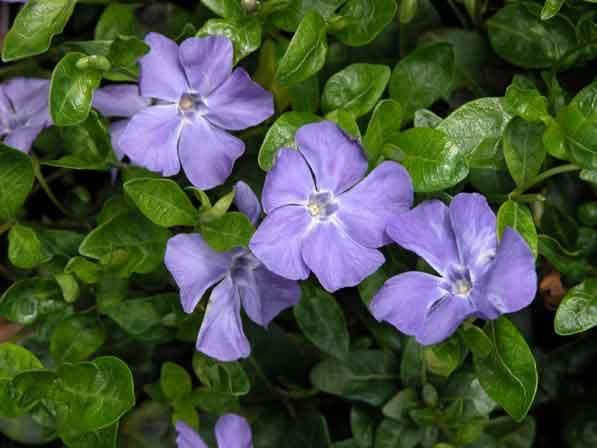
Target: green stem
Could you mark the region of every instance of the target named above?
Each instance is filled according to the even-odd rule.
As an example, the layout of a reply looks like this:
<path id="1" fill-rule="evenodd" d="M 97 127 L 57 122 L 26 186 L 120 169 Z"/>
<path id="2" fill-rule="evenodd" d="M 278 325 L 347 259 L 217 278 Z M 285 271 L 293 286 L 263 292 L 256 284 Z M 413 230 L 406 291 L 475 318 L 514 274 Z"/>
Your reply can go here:
<path id="1" fill-rule="evenodd" d="M 524 185 L 518 187 L 509 194 L 509 198 L 518 198 L 527 190 L 551 177 L 560 174 L 568 172 L 580 170 L 582 168 L 573 164 L 565 164 L 547 170 L 541 173 L 531 180 Z"/>
<path id="2" fill-rule="evenodd" d="M 463 28 L 467 29 L 469 26 L 468 20 L 466 18 L 462 13 L 458 7 L 454 4 L 453 0 L 448 0 L 448 3 L 460 22 Z"/>
<path id="3" fill-rule="evenodd" d="M 522 194 L 515 197 L 517 202 L 527 203 L 544 202 L 546 199 L 544 195 L 540 194 Z M 490 203 L 500 204 L 510 199 L 511 193 L 510 195 L 502 194 L 497 194 L 495 195 L 487 195 L 487 198 Z"/>
<path id="4" fill-rule="evenodd" d="M 70 216 L 69 212 L 65 209 L 55 196 L 52 191 L 50 187 L 46 181 L 41 171 L 40 165 L 38 159 L 34 156 L 32 156 L 33 167 L 35 176 L 39 184 L 46 194 L 52 203 L 66 216 Z"/>

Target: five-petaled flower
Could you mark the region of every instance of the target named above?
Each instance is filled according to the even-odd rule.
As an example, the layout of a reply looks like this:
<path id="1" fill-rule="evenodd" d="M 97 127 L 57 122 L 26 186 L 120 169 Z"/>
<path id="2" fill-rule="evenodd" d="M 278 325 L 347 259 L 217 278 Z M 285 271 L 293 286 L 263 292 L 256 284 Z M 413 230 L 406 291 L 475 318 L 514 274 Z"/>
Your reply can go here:
<path id="1" fill-rule="evenodd" d="M 418 342 L 426 345 L 438 343 L 450 336 L 458 327 L 462 321 L 470 317 L 494 320 L 502 314 L 515 312 L 529 305 L 535 297 L 537 281 L 533 255 L 524 239 L 514 229 L 506 228 L 498 245 L 496 230 L 496 217 L 483 196 L 475 193 L 462 193 L 455 196 L 449 207 L 437 200 L 424 202 L 410 211 L 395 217 L 388 227 L 388 233 L 399 245 L 418 254 L 439 273 L 441 277 L 421 272 L 405 272 L 389 279 L 370 303 L 370 310 L 378 321 L 387 321 L 406 334 L 415 336 Z"/>
<path id="2" fill-rule="evenodd" d="M 44 79 L 18 77 L 10 80 L 0 85 L 0 138 L 7 145 L 28 153 L 31 146 L 38 135 L 44 128 L 52 124 L 48 108 L 48 101 L 49 81 Z"/>
<path id="3" fill-rule="evenodd" d="M 227 252 L 219 253 L 210 248 L 198 233 L 176 235 L 168 241 L 165 256 L 165 263 L 180 289 L 181 302 L 185 312 L 191 313 L 208 288 L 214 285 L 196 343 L 197 350 L 222 361 L 229 361 L 247 357 L 250 353 L 250 346 L 243 330 L 241 315 L 241 305 L 251 320 L 260 325 L 265 326 L 283 310 L 296 304 L 300 297 L 300 289 L 297 282 L 283 278 L 271 272 L 245 248 L 237 248 Z M 255 223 L 262 211 L 256 196 L 244 182 L 238 182 L 235 187 L 235 202 L 240 211 L 244 213 Z"/>
<path id="4" fill-rule="evenodd" d="M 188 38 L 179 46 L 173 41 L 157 33 L 149 33 L 144 40 L 150 47 L 150 52 L 139 60 L 140 68 L 139 88 L 142 98 L 155 99 L 155 104 L 143 108 L 134 114 L 121 134 L 116 146 L 134 163 L 167 176 L 176 175 L 182 167 L 189 180 L 199 188 L 208 189 L 223 183 L 230 174 L 234 163 L 244 152 L 244 141 L 226 132 L 245 129 L 260 123 L 272 115 L 274 111 L 272 94 L 251 80 L 244 68 L 236 68 L 233 72 L 233 48 L 230 39 L 221 36 L 197 37 Z"/>
<path id="5" fill-rule="evenodd" d="M 275 164 L 266 177 L 262 198 L 262 202 L 267 216 L 250 241 L 250 249 L 271 271 L 290 279 L 306 279 L 312 270 L 326 290 L 332 292 L 340 288 L 356 285 L 382 265 L 385 259 L 378 248 L 391 241 L 384 230 L 391 217 L 410 208 L 413 197 L 411 178 L 402 166 L 394 162 L 384 162 L 365 177 L 369 165 L 358 142 L 348 136 L 333 122 L 323 121 L 306 125 L 297 130 L 295 138 L 299 150 L 283 148 L 279 150 Z"/>
<path id="6" fill-rule="evenodd" d="M 243 417 L 233 414 L 225 414 L 218 419 L 215 428 L 215 436 L 219 448 L 253 448 L 251 427 Z M 176 426 L 177 435 L 176 442 L 178 448 L 207 448 L 207 445 L 195 430 L 182 421 L 177 421 Z"/>

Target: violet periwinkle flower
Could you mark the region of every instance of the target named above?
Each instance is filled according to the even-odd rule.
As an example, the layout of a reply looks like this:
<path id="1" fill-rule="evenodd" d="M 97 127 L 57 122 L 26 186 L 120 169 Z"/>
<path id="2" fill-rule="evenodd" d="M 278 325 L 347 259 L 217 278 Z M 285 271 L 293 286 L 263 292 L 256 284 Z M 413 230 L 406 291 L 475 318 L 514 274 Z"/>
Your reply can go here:
<path id="1" fill-rule="evenodd" d="M 370 303 L 370 309 L 377 321 L 387 321 L 404 333 L 415 336 L 418 342 L 425 345 L 438 343 L 449 337 L 465 319 L 472 317 L 491 320 L 503 314 L 517 311 L 529 305 L 535 297 L 537 281 L 533 255 L 524 239 L 514 229 L 506 228 L 498 245 L 495 215 L 482 195 L 462 193 L 455 196 L 449 207 L 437 200 L 426 201 L 410 211 L 395 217 L 388 227 L 388 233 L 399 245 L 416 253 L 437 271 L 438 276 L 420 272 L 406 272 L 390 278 Z"/>
<path id="2" fill-rule="evenodd" d="M 46 127 L 52 125 L 48 107 L 48 101 L 49 81 L 45 79 L 16 77 L 0 84 L 0 139 L 7 145 L 28 153 L 34 141 L 40 132 Z"/>
<path id="3" fill-rule="evenodd" d="M 251 427 L 243 417 L 233 414 L 225 414 L 218 419 L 215 428 L 215 434 L 218 448 L 253 448 Z M 177 421 L 176 426 L 177 435 L 176 442 L 178 448 L 207 448 L 207 445 L 195 430 L 182 421 Z"/>
<path id="4" fill-rule="evenodd" d="M 259 124 L 274 113 L 273 96 L 252 80 L 243 68 L 236 68 L 233 72 L 233 46 L 228 38 L 220 36 L 187 39 L 179 46 L 173 41 L 157 33 L 149 33 L 144 40 L 150 47 L 149 53 L 140 59 L 140 92 L 142 97 L 156 99 L 156 103 L 135 113 L 120 136 L 117 146 L 136 164 L 166 176 L 176 175 L 181 167 L 192 184 L 202 189 L 208 189 L 223 183 L 230 174 L 234 163 L 244 152 L 244 142 L 226 131 L 241 130 Z"/>
<path id="5" fill-rule="evenodd" d="M 103 116 L 111 118 L 124 118 L 111 122 L 110 129 L 111 142 L 118 160 L 121 160 L 125 155 L 119 145 L 119 140 L 131 117 L 138 112 L 147 107 L 151 104 L 151 100 L 140 95 L 139 88 L 136 84 L 113 84 L 98 89 L 94 92 L 93 103 L 93 107 L 99 111 Z"/>
<path id="6" fill-rule="evenodd" d="M 244 333 L 241 318 L 241 306 L 252 321 L 262 326 L 267 326 L 271 320 L 283 310 L 296 304 L 300 297 L 300 289 L 297 282 L 283 278 L 271 272 L 247 249 L 238 248 L 222 253 L 217 252 L 210 248 L 198 233 L 176 235 L 168 240 L 165 256 L 165 263 L 179 287 L 182 306 L 185 312 L 191 313 L 207 290 L 213 286 L 209 301 L 196 343 L 197 350 L 222 361 L 230 361 L 246 357 L 250 354 L 250 345 Z M 250 188 L 243 182 L 238 182 L 235 187 L 235 202 L 239 210 L 247 215 L 255 224 L 262 210 L 257 198 Z"/>
<path id="7" fill-rule="evenodd" d="M 413 199 L 412 182 L 406 170 L 399 164 L 388 161 L 381 164 L 365 177 L 368 165 L 360 144 L 348 136 L 335 123 L 323 121 L 302 126 L 296 133 L 295 139 L 298 149 L 280 149 L 274 166 L 267 174 L 263 190 L 262 201 L 267 216 L 250 241 L 250 249 L 270 270 L 284 277 L 295 280 L 307 278 L 312 270 L 326 290 L 332 292 L 340 288 L 356 285 L 382 265 L 385 259 L 378 248 L 390 241 L 384 229 L 392 216 L 409 209 Z"/>

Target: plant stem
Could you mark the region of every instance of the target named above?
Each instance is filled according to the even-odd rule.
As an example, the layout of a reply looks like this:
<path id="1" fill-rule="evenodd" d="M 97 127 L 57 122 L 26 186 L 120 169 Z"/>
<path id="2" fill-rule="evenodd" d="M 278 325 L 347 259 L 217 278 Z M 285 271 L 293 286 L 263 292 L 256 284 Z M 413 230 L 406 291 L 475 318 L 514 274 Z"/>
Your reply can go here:
<path id="1" fill-rule="evenodd" d="M 50 187 L 46 181 L 41 171 L 40 166 L 38 159 L 32 156 L 33 167 L 35 176 L 39 184 L 46 194 L 52 203 L 66 216 L 70 216 L 69 212 L 65 209 L 55 196 L 52 191 Z"/>
<path id="2" fill-rule="evenodd" d="M 527 190 L 551 177 L 560 174 L 568 172 L 580 170 L 582 168 L 573 164 L 565 164 L 549 169 L 538 175 L 534 178 L 530 180 L 527 184 L 518 187 L 509 194 L 509 198 L 518 198 Z"/>

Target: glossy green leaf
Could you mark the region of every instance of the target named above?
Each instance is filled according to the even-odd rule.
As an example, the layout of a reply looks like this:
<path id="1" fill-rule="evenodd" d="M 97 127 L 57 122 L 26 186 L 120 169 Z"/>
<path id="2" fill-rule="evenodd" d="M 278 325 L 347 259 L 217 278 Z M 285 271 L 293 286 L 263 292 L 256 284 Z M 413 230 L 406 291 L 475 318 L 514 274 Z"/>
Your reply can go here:
<path id="1" fill-rule="evenodd" d="M 99 86 L 102 75 L 100 71 L 92 69 L 84 70 L 77 69 L 77 62 L 86 55 L 82 53 L 73 52 L 68 54 L 56 65 L 52 74 L 49 97 L 50 114 L 54 123 L 59 126 L 70 126 L 84 122 L 87 118 L 91 109 L 94 90 Z"/>
<path id="2" fill-rule="evenodd" d="M 236 63 L 261 47 L 261 39 L 262 31 L 260 22 L 256 17 L 250 16 L 239 18 L 215 19 L 211 19 L 206 22 L 197 33 L 198 37 L 213 35 L 221 35 L 227 37 L 232 41 L 234 48 L 234 62 Z"/>
<path id="3" fill-rule="evenodd" d="M 171 401 L 174 401 L 182 399 L 186 397 L 191 393 L 192 387 L 192 380 L 190 375 L 184 368 L 173 362 L 165 362 L 161 367 L 160 383 L 162 391 L 167 399 Z"/>
<path id="4" fill-rule="evenodd" d="M 247 247 L 250 239 L 254 233 L 255 229 L 246 215 L 239 212 L 229 212 L 221 217 L 207 222 L 201 225 L 201 235 L 210 246 L 215 250 L 219 252 L 227 251 L 237 247 Z"/>
<path id="5" fill-rule="evenodd" d="M 2 55 L 3 61 L 7 62 L 43 53 L 49 48 L 53 37 L 62 32 L 74 9 L 77 0 L 29 0 L 17 16 L 12 27 L 5 37 Z"/>
<path id="6" fill-rule="evenodd" d="M 235 18 L 242 17 L 246 15 L 246 11 L 244 10 L 241 2 L 237 0 L 202 0 L 202 3 L 213 12 L 221 17 L 226 18 Z"/>
<path id="7" fill-rule="evenodd" d="M 193 357 L 193 370 L 204 385 L 214 392 L 239 396 L 246 395 L 250 390 L 251 384 L 247 374 L 239 362 L 219 362 L 197 351 Z"/>
<path id="8" fill-rule="evenodd" d="M 390 96 L 401 104 L 405 120 L 410 120 L 418 109 L 431 106 L 435 101 L 448 94 L 452 85 L 454 61 L 454 53 L 450 44 L 444 43 L 438 43 L 418 48 L 406 57 L 400 60 L 392 72 L 389 85 Z"/>
<path id="9" fill-rule="evenodd" d="M 545 121 L 549 119 L 548 101 L 546 97 L 542 95 L 536 88 L 533 83 L 527 83 L 524 78 L 515 76 L 514 80 L 506 90 L 506 94 L 503 101 L 504 106 L 507 111 L 512 114 L 520 117 L 528 121 L 534 122 Z"/>
<path id="10" fill-rule="evenodd" d="M 586 331 L 597 325 L 597 280 L 594 278 L 588 278 L 583 282 L 569 290 L 558 307 L 554 322 L 554 326 L 556 333 L 563 336 L 575 334 Z"/>
<path id="11" fill-rule="evenodd" d="M 127 36 L 132 36 L 136 35 L 138 26 L 135 14 L 136 5 L 112 2 L 103 11 L 95 27 L 94 36 L 95 40 L 112 40 L 122 35 Z"/>
<path id="12" fill-rule="evenodd" d="M 384 144 L 386 144 L 391 134 L 399 131 L 401 126 L 402 109 L 400 105 L 397 101 L 391 99 L 387 99 L 379 102 L 373 111 L 363 141 L 364 148 L 371 165 L 375 163 L 383 153 Z"/>
<path id="13" fill-rule="evenodd" d="M 271 126 L 267 132 L 259 150 L 258 162 L 262 170 L 269 171 L 274 163 L 277 151 L 281 148 L 291 148 L 295 146 L 294 137 L 296 130 L 303 125 L 312 122 L 318 121 L 320 118 L 314 114 L 303 112 L 286 112 L 279 117 Z"/>
<path id="14" fill-rule="evenodd" d="M 103 345 L 106 338 L 104 329 L 100 323 L 95 317 L 88 315 L 78 315 L 66 319 L 59 323 L 53 330 L 50 341 L 50 352 L 54 360 L 59 364 L 66 362 L 75 362 L 82 361 L 88 358 Z"/>
<path id="15" fill-rule="evenodd" d="M 565 136 L 566 151 L 573 161 L 585 168 L 590 169 L 597 168 L 597 128 L 595 124 L 597 120 L 584 112 L 579 104 L 572 102 L 569 105 L 561 109 L 556 118 L 559 125 L 563 131 Z"/>
<path id="16" fill-rule="evenodd" d="M 188 197 L 177 183 L 168 179 L 138 178 L 124 183 L 125 191 L 144 215 L 154 223 L 163 227 L 184 226 L 192 226 L 198 221 L 198 213 Z"/>
<path id="17" fill-rule="evenodd" d="M 445 136 L 445 134 L 435 129 L 427 128 L 413 128 L 401 133 L 392 135 L 389 142 L 392 148 L 386 148 L 386 156 L 401 163 L 408 171 L 412 178 L 415 192 L 427 192 L 438 191 L 455 185 L 468 175 L 469 170 L 462 150 Z"/>
<path id="18" fill-rule="evenodd" d="M 328 47 L 326 35 L 326 25 L 323 19 L 315 10 L 311 10 L 304 17 L 299 25 L 282 58 L 279 63 L 275 78 L 283 85 L 294 85 L 311 77 L 319 71 L 324 65 Z"/>
<path id="19" fill-rule="evenodd" d="M 52 255 L 43 243 L 34 229 L 20 224 L 15 224 L 11 229 L 8 235 L 9 246 L 8 247 L 8 256 L 10 261 L 14 266 L 25 269 L 31 269 L 50 260 Z"/>
<path id="20" fill-rule="evenodd" d="M 497 228 L 500 239 L 506 227 L 510 227 L 519 233 L 526 241 L 536 258 L 538 251 L 538 239 L 535 224 L 531 213 L 526 205 L 511 200 L 507 200 L 499 208 L 497 216 Z"/>
<path id="21" fill-rule="evenodd" d="M 62 300 L 62 293 L 57 283 L 51 280 L 33 277 L 17 281 L 10 287 L 6 290 L 0 299 L 0 315 L 11 321 L 24 325 L 29 325 L 36 321 L 40 316 L 59 311 L 65 310 L 66 305 Z"/>
<path id="22" fill-rule="evenodd" d="M 397 3 L 393 0 L 347 0 L 343 5 L 338 12 L 338 18 L 341 24 L 338 31 L 331 30 L 338 39 L 348 46 L 358 47 L 368 44 L 392 22 L 397 10 Z"/>
<path id="23" fill-rule="evenodd" d="M 42 364 L 36 356 L 28 350 L 19 345 L 7 342 L 0 344 L 0 379 L 12 379 L 19 373 L 25 371 L 44 368 Z"/>
<path id="24" fill-rule="evenodd" d="M 327 20 L 331 18 L 336 10 L 346 1 L 344 0 L 291 0 L 286 3 L 286 7 L 280 10 L 275 12 L 271 15 L 271 19 L 275 26 L 289 32 L 295 31 L 303 18 L 310 10 L 315 10 L 320 14 L 323 19 Z"/>
<path id="25" fill-rule="evenodd" d="M 33 186 L 34 178 L 33 166 L 29 157 L 22 152 L 4 145 L 0 143 L 0 220 L 6 220 L 13 219 L 19 209 L 25 201 Z"/>
<path id="26" fill-rule="evenodd" d="M 533 402 L 537 389 L 538 379 L 536 363 L 532 353 L 523 337 L 515 326 L 506 317 L 501 317 L 497 320 L 488 322 L 484 330 L 493 342 L 493 349 L 490 355 L 482 358 L 474 355 L 475 370 L 482 386 L 489 396 L 498 403 L 517 421 L 522 421 L 528 412 Z"/>
<path id="27" fill-rule="evenodd" d="M 357 118 L 369 112 L 375 105 L 384 91 L 390 77 L 390 70 L 386 65 L 364 64 L 352 64 L 329 78 L 324 87 L 322 98 L 322 109 L 327 112 L 337 109 L 343 109 L 353 115 Z"/>
<path id="28" fill-rule="evenodd" d="M 541 11 L 541 20 L 548 20 L 555 16 L 558 13 L 565 2 L 565 0 L 546 0 Z"/>
<path id="29" fill-rule="evenodd" d="M 296 321 L 304 336 L 318 348 L 330 355 L 343 359 L 347 357 L 349 350 L 350 338 L 344 314 L 334 297 L 317 288 L 305 287 L 300 301 L 293 309 Z"/>
<path id="30" fill-rule="evenodd" d="M 505 160 L 512 177 L 518 186 L 523 186 L 527 184 L 540 172 L 546 153 L 543 143 L 543 134 L 545 130 L 545 125 L 538 123 L 531 123 L 517 117 L 511 120 L 506 127 L 503 138 Z"/>
<path id="31" fill-rule="evenodd" d="M 463 359 L 464 351 L 459 339 L 456 337 L 452 337 L 440 343 L 430 346 L 424 348 L 423 355 L 427 370 L 436 375 L 447 377 L 451 375 L 459 366 Z"/>

